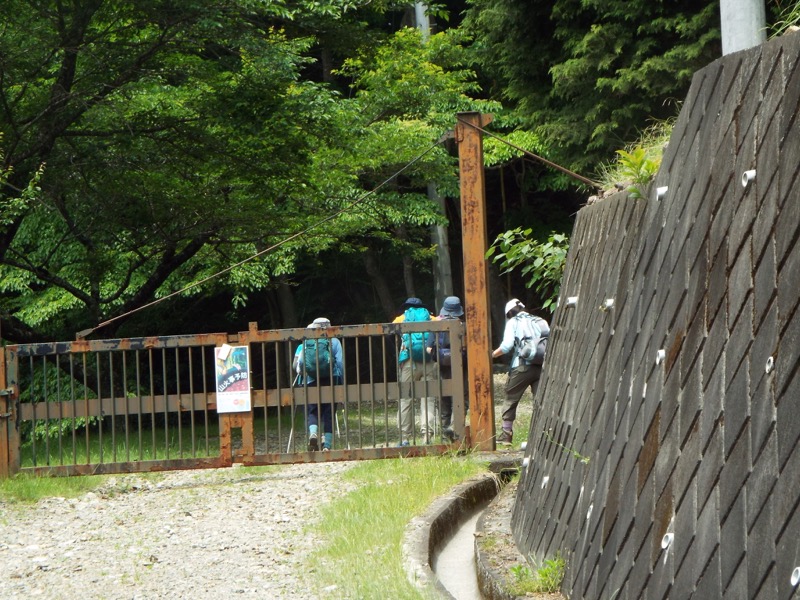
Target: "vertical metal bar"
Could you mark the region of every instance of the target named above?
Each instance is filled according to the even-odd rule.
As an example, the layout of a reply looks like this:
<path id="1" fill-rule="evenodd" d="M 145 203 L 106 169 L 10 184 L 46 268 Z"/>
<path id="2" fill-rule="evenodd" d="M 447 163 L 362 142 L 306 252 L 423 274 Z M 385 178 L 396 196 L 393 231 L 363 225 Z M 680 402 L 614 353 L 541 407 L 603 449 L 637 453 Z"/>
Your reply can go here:
<path id="1" fill-rule="evenodd" d="M 99 431 L 98 435 L 99 451 L 99 457 L 98 462 L 102 464 L 104 459 L 104 450 L 103 445 L 104 441 L 103 436 L 103 430 L 105 411 L 103 411 L 101 373 L 101 361 L 100 352 L 95 353 L 96 378 L 96 393 L 99 409 Z"/>
<path id="2" fill-rule="evenodd" d="M 56 396 L 58 404 L 58 449 L 59 465 L 64 465 L 63 446 L 63 406 L 62 399 L 60 357 L 61 355 L 57 353 L 55 356 L 56 390 Z"/>
<path id="3" fill-rule="evenodd" d="M 48 389 L 47 356 L 42 356 L 42 395 L 44 404 L 45 420 L 44 434 L 45 456 L 45 465 L 51 466 L 50 445 L 50 404 L 48 396 Z"/>
<path id="4" fill-rule="evenodd" d="M 266 342 L 261 342 L 262 365 L 261 369 L 262 373 L 262 387 L 264 391 L 265 400 L 264 413 L 264 425 L 265 453 L 269 453 L 271 447 L 270 443 L 268 423 L 269 423 L 269 410 L 267 394 L 268 389 L 267 372 L 266 366 L 267 362 L 266 353 L 267 355 L 267 347 Z M 276 371 L 276 383 L 278 402 L 278 407 L 277 412 L 280 413 L 280 399 L 282 396 L 282 387 L 283 389 L 281 362 L 280 341 L 274 343 L 275 354 L 274 363 Z M 278 450 L 281 445 L 280 434 L 277 443 Z"/>
<path id="5" fill-rule="evenodd" d="M 204 347 L 202 354 L 202 366 L 203 396 L 204 400 L 203 405 L 204 427 L 205 435 L 205 455 L 210 456 L 209 426 L 208 409 L 208 381 L 209 379 L 207 371 L 207 360 L 206 362 L 207 353 Z M 213 346 L 210 351 L 213 352 Z"/>
<path id="6" fill-rule="evenodd" d="M 123 413 L 124 423 L 124 441 L 126 462 L 130 462 L 130 413 L 129 406 L 128 383 L 127 360 L 128 352 L 123 350 L 121 353 L 122 361 L 123 398 L 124 414 Z"/>
<path id="7" fill-rule="evenodd" d="M 386 336 L 381 336 L 381 354 L 382 376 L 384 386 L 383 403 L 383 408 L 385 424 L 385 438 L 384 447 L 389 447 L 389 380 L 387 357 L 387 345 Z M 397 417 L 398 431 L 400 423 L 399 416 L 400 400 L 398 396 Z M 397 379 L 399 384 L 399 370 L 397 370 Z M 397 344 L 394 343 L 395 351 L 397 350 Z M 398 385 L 398 390 L 401 388 Z"/>
<path id="8" fill-rule="evenodd" d="M 78 460 L 77 455 L 77 429 L 76 425 L 77 415 L 77 400 L 75 390 L 74 355 L 71 351 L 69 357 L 70 383 L 70 397 L 72 412 L 72 425 L 71 429 L 72 445 L 72 464 L 77 464 Z"/>
<path id="9" fill-rule="evenodd" d="M 140 360 L 141 354 L 139 350 L 135 350 L 135 361 L 136 383 L 137 407 L 137 420 L 138 456 L 138 460 L 144 460 L 143 453 L 143 413 L 142 408 L 143 400 L 141 388 L 141 367 Z"/>
<path id="10" fill-rule="evenodd" d="M 162 348 L 161 354 L 162 372 L 162 390 L 164 402 L 164 432 L 165 454 L 164 459 L 169 460 L 170 456 L 170 446 L 169 423 L 167 376 L 167 355 L 166 348 Z"/>
<path id="11" fill-rule="evenodd" d="M 151 460 L 155 460 L 157 457 L 156 430 L 155 390 L 154 371 L 154 349 L 150 348 L 148 351 L 148 359 L 150 391 L 150 403 L 151 421 L 150 425 L 151 431 Z"/>
<path id="12" fill-rule="evenodd" d="M 490 355 L 490 324 L 488 304 L 487 267 L 485 256 L 488 244 L 486 225 L 483 153 L 481 133 L 473 126 L 483 127 L 491 121 L 490 117 L 476 112 L 459 113 L 456 129 L 459 157 L 463 251 L 467 346 L 470 372 L 469 383 L 469 394 L 471 405 L 471 438 L 476 449 L 495 450 L 493 397 Z"/>
<path id="13" fill-rule="evenodd" d="M 117 462 L 116 431 L 116 404 L 113 357 L 113 351 L 108 351 L 109 375 L 109 396 L 111 404 L 111 446 L 112 462 Z"/>
<path id="14" fill-rule="evenodd" d="M 178 452 L 179 458 L 183 458 L 182 418 L 181 395 L 180 363 L 179 347 L 175 347 L 175 365 L 176 387 L 177 411 L 178 444 Z"/>
<path id="15" fill-rule="evenodd" d="M 88 361 L 86 352 L 82 352 L 81 355 L 83 374 L 84 413 L 84 430 L 85 452 L 85 460 L 87 465 L 91 463 L 90 438 L 90 408 L 89 397 L 88 374 Z"/>
<path id="16" fill-rule="evenodd" d="M 189 346 L 188 351 L 189 383 L 189 393 L 191 406 L 190 411 L 190 424 L 191 446 L 191 458 L 197 458 L 196 445 L 195 409 L 196 408 L 195 403 L 196 399 L 195 394 L 193 361 L 193 347 Z"/>
<path id="17" fill-rule="evenodd" d="M 32 425 L 31 423 L 32 448 L 33 466 L 38 466 L 37 457 L 36 430 L 38 407 L 36 400 L 35 387 L 35 368 L 34 357 L 30 356 L 28 361 L 31 380 L 31 387 L 30 400 L 32 407 Z"/>

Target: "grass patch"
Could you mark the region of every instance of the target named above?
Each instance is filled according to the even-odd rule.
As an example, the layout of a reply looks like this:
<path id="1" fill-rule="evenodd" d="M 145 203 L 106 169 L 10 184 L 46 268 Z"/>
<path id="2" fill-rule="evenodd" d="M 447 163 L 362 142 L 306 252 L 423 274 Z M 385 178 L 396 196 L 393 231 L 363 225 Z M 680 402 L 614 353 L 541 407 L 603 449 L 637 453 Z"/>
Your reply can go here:
<path id="1" fill-rule="evenodd" d="M 330 598 L 374 598 L 415 599 L 424 598 L 420 591 L 408 582 L 402 563 L 401 544 L 405 528 L 412 518 L 424 512 L 434 499 L 469 477 L 486 470 L 486 464 L 473 458 L 446 456 L 364 462 L 347 471 L 345 477 L 358 482 L 358 489 L 324 507 L 320 523 L 314 526 L 321 541 L 320 549 L 309 557 L 309 569 L 318 586 Z"/>
<path id="2" fill-rule="evenodd" d="M 656 174 L 660 165 L 663 152 L 669 140 L 674 124 L 674 118 L 662 121 L 657 121 L 643 131 L 639 139 L 635 142 L 618 151 L 618 159 L 613 163 L 601 165 L 597 177 L 603 189 L 612 189 L 619 185 L 625 185 L 634 197 L 640 197 L 644 187 Z"/>
<path id="3" fill-rule="evenodd" d="M 43 498 L 52 497 L 58 497 L 71 498 L 80 496 L 99 487 L 102 483 L 106 476 L 65 477 L 54 477 L 38 476 L 22 473 L 6 479 L 0 479 L 0 500 L 8 502 L 33 503 Z"/>
<path id="4" fill-rule="evenodd" d="M 509 591 L 516 596 L 522 596 L 533 593 L 551 593 L 558 592 L 564 577 L 566 566 L 566 561 L 558 552 L 553 558 L 544 560 L 538 568 L 531 569 L 528 565 L 518 565 L 511 567 L 512 581 Z"/>

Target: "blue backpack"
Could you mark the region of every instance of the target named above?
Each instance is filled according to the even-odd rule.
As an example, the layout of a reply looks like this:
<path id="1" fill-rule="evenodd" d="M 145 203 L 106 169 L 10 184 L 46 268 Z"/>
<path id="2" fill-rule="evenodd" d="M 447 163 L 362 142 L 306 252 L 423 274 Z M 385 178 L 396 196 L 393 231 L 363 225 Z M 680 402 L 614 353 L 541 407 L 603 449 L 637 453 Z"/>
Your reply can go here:
<path id="1" fill-rule="evenodd" d="M 303 342 L 303 365 L 306 374 L 312 378 L 316 379 L 322 377 L 330 377 L 331 353 L 331 344 L 329 339 L 323 338 L 317 339 L 308 339 Z"/>
<path id="2" fill-rule="evenodd" d="M 408 351 L 411 358 L 414 362 L 422 362 L 425 360 L 426 348 L 426 343 L 429 338 L 430 334 L 421 332 L 404 333 L 402 337 L 404 347 Z M 423 307 L 409 307 L 405 312 L 405 322 L 417 322 L 430 321 L 431 319 L 429 311 Z"/>

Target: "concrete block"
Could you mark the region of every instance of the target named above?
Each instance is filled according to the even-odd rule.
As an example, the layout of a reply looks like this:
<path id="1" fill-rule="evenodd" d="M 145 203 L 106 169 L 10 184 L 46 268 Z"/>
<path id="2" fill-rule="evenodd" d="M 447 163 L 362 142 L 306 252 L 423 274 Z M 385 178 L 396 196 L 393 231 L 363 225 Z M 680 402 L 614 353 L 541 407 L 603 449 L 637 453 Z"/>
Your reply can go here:
<path id="1" fill-rule="evenodd" d="M 800 412 L 800 376 L 795 375 L 786 389 L 786 393 L 778 400 L 777 408 L 776 429 L 778 445 L 779 465 L 782 469 L 789 456 L 795 449 L 800 439 L 800 418 L 796 418 Z"/>
<path id="2" fill-rule="evenodd" d="M 722 434 L 721 427 L 715 428 L 703 453 L 697 474 L 698 496 L 698 504 L 702 506 L 706 505 L 708 497 L 713 495 L 716 497 L 713 493 L 723 466 L 722 447 Z"/>
<path id="3" fill-rule="evenodd" d="M 722 593 L 720 581 L 720 562 L 718 553 L 716 551 L 704 569 L 699 575 L 695 592 L 694 597 L 707 599 L 718 598 L 722 598 Z"/>
<path id="4" fill-rule="evenodd" d="M 783 464 L 780 460 L 780 446 L 778 444 L 779 456 L 777 480 L 772 495 L 772 510 L 776 531 L 784 531 L 795 514 L 800 514 L 796 509 L 797 495 L 800 488 L 800 446 L 794 446 Z M 800 535 L 800 530 L 798 530 L 793 543 L 797 543 L 797 535 Z"/>
<path id="5" fill-rule="evenodd" d="M 709 438 L 714 428 L 718 426 L 718 422 L 722 414 L 723 405 L 724 383 L 724 360 L 720 360 L 717 364 L 717 368 L 712 371 L 707 380 L 703 396 L 703 407 L 700 417 L 701 449 L 705 449 Z M 703 367 L 705 370 L 706 366 L 704 361 Z"/>
<path id="6" fill-rule="evenodd" d="M 720 557 L 721 581 L 723 588 L 727 590 L 737 570 L 747 573 L 747 569 L 738 569 L 744 560 L 747 547 L 746 543 L 747 539 L 745 524 L 745 501 L 746 495 L 743 491 L 736 498 L 721 526 L 720 537 Z M 744 594 L 737 597 L 744 598 Z"/>
<path id="7" fill-rule="evenodd" d="M 736 372 L 725 393 L 724 405 L 724 421 L 725 433 L 724 454 L 727 459 L 733 445 L 739 437 L 750 415 L 749 376 L 749 371 L 746 362 Z"/>
<path id="8" fill-rule="evenodd" d="M 699 431 L 699 417 L 703 404 L 702 399 L 701 376 L 701 364 L 698 362 L 694 368 L 690 369 L 689 374 L 680 396 L 680 427 L 681 443 L 685 444 L 688 437 L 692 431 Z"/>
<path id="9" fill-rule="evenodd" d="M 728 322 L 732 323 L 738 319 L 739 314 L 743 308 L 745 300 L 752 293 L 752 258 L 749 245 L 745 245 L 732 264 L 727 284 L 728 310 Z"/>
<path id="10" fill-rule="evenodd" d="M 751 445 L 754 461 L 756 461 L 774 429 L 777 417 L 774 399 L 772 380 L 766 376 L 760 380 L 753 392 L 751 407 L 750 427 Z"/>
<path id="11" fill-rule="evenodd" d="M 676 507 L 673 525 L 673 531 L 676 535 L 673 541 L 676 565 L 678 565 L 678 569 L 687 568 L 691 573 L 694 560 L 690 553 L 694 538 L 698 516 L 697 509 L 697 492 L 696 482 L 692 481 L 687 488 L 682 500 Z"/>
<path id="12" fill-rule="evenodd" d="M 776 560 L 776 552 L 774 536 L 774 527 L 772 521 L 772 513 L 766 505 L 763 510 L 758 514 L 758 518 L 748 532 L 745 546 L 747 550 L 746 567 L 748 586 L 747 595 L 742 597 L 755 598 L 763 580 L 772 568 Z"/>
<path id="13" fill-rule="evenodd" d="M 776 254 L 776 261 L 778 265 L 777 282 L 778 317 L 779 321 L 779 330 L 783 330 L 794 314 L 796 319 L 796 308 L 800 300 L 800 296 L 797 292 L 800 287 L 800 247 L 795 244 L 790 252 L 785 255 L 784 261 Z"/>
<path id="14" fill-rule="evenodd" d="M 755 327 L 759 327 L 765 312 L 772 303 L 777 293 L 777 269 L 775 259 L 774 246 L 769 242 L 765 247 L 763 253 L 760 258 L 755 264 L 753 280 L 754 313 Z"/>
<path id="15" fill-rule="evenodd" d="M 691 431 L 686 440 L 677 460 L 674 477 L 674 490 L 679 506 L 682 501 L 684 495 L 690 487 L 690 483 L 694 480 L 699 467 L 701 454 L 699 446 L 700 438 L 696 425 Z"/>
<path id="16" fill-rule="evenodd" d="M 724 463 L 719 476 L 719 507 L 720 515 L 725 518 L 748 477 L 751 469 L 751 460 L 749 431 L 744 431 L 733 446 L 730 454 Z"/>
<path id="17" fill-rule="evenodd" d="M 790 583 L 791 575 L 794 569 L 800 565 L 800 546 L 797 542 L 800 531 L 800 511 L 794 511 L 782 530 L 780 522 L 775 521 L 775 531 L 781 531 L 776 541 L 776 562 L 775 569 L 779 594 L 777 598 L 784 599 L 797 598 L 797 594 L 800 590 L 796 585 L 793 589 Z"/>
<path id="18" fill-rule="evenodd" d="M 712 494 L 706 503 L 700 510 L 695 537 L 695 543 L 697 547 L 696 559 L 692 567 L 695 573 L 695 579 L 698 583 L 698 592 L 702 585 L 702 581 L 711 569 L 714 573 L 715 584 L 712 588 L 721 592 L 720 583 L 720 557 L 717 551 L 720 537 L 719 518 L 717 507 L 717 494 Z M 721 594 L 705 593 L 700 598 L 718 598 Z"/>
<path id="19" fill-rule="evenodd" d="M 758 118 L 761 101 L 760 71 L 761 53 L 761 47 L 757 46 L 749 51 L 743 58 L 739 80 L 741 84 L 739 90 L 739 104 L 738 115 L 739 133 L 737 145 L 740 150 L 746 144 L 748 139 L 754 140 L 758 124 Z"/>
<path id="20" fill-rule="evenodd" d="M 710 320 L 714 318 L 718 312 L 721 305 L 727 294 L 727 285 L 726 248 L 724 242 L 720 251 L 709 261 L 709 269 L 707 283 L 707 312 L 710 326 Z"/>
<path id="21" fill-rule="evenodd" d="M 727 585 L 727 586 L 723 584 L 724 591 L 722 596 L 723 600 L 738 600 L 747 597 L 747 571 L 742 564 L 742 568 L 740 568 L 735 571 L 731 580 Z M 720 546 L 721 553 L 724 552 L 724 547 Z"/>

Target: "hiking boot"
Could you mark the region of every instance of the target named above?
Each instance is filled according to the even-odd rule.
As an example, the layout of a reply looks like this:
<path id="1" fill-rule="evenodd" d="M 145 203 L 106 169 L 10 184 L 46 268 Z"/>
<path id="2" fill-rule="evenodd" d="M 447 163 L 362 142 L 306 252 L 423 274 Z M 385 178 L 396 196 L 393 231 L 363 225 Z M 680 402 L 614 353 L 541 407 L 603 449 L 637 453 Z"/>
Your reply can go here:
<path id="1" fill-rule="evenodd" d="M 503 429 L 501 433 L 496 440 L 497 444 L 507 445 L 511 445 L 513 437 L 513 432 L 508 430 Z"/>
<path id="2" fill-rule="evenodd" d="M 315 452 L 319 450 L 318 438 L 316 433 L 309 434 L 308 451 Z"/>

